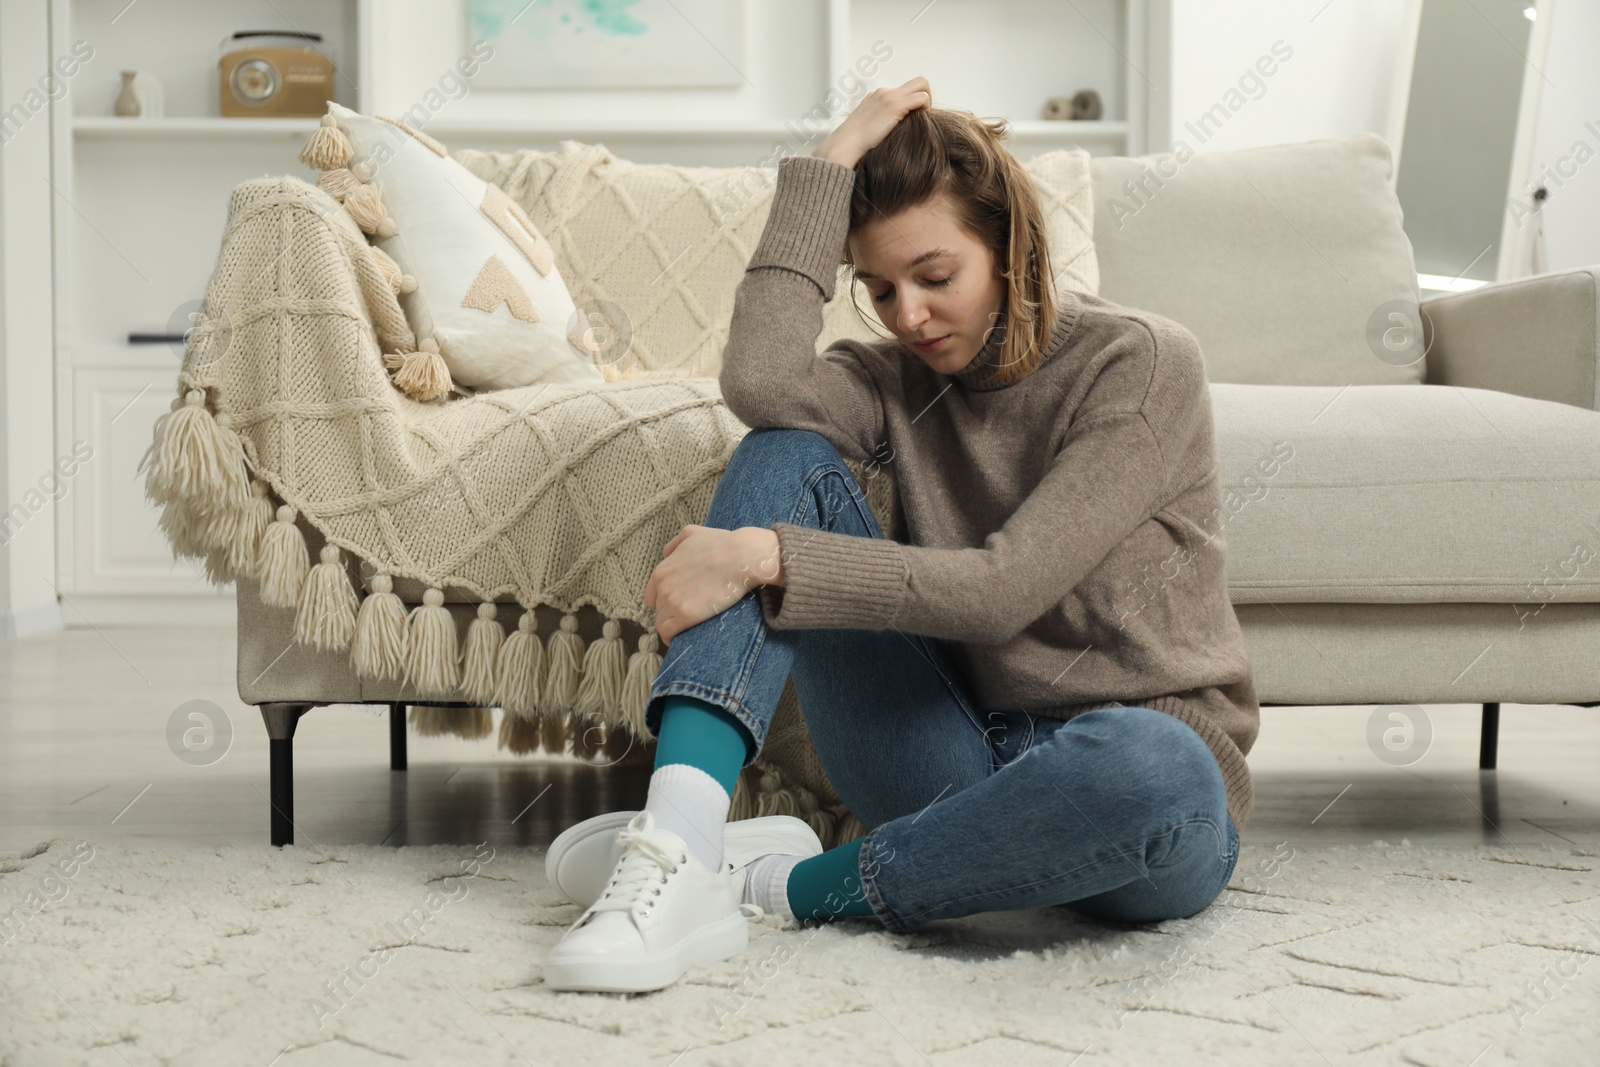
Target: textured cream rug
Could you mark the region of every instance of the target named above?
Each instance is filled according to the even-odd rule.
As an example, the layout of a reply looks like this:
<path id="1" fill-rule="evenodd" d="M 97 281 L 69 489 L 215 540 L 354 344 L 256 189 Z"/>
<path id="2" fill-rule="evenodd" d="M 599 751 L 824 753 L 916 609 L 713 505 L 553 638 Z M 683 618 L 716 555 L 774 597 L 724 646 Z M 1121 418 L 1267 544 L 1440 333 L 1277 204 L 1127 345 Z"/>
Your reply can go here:
<path id="1" fill-rule="evenodd" d="M 651 995 L 550 994 L 541 986 L 541 959 L 578 910 L 558 902 L 543 876 L 542 851 L 507 847 L 168 848 L 59 839 L 1 857 L 0 1064 L 369 1064 L 828 1064 L 1407 1064 L 1485 1067 L 1494 1063 L 1593 1064 L 1600 991 L 1600 856 L 1584 847 L 1447 849 L 1390 843 L 1304 848 L 1246 845 L 1230 889 L 1200 917 L 1141 927 L 1092 922 L 1059 909 L 970 917 L 895 936 L 861 919 L 800 932 L 754 923 L 748 952 Z"/>

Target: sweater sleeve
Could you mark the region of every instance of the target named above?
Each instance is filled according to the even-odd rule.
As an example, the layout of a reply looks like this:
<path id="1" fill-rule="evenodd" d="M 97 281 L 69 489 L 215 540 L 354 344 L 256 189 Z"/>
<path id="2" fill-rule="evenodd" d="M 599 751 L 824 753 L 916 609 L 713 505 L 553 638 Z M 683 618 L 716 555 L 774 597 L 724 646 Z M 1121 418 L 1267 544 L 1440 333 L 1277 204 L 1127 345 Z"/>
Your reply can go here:
<path id="1" fill-rule="evenodd" d="M 998 644 L 1009 640 L 1070 593 L 1114 548 L 1157 510 L 1167 481 L 1163 457 L 1154 432 L 1141 411 L 1104 413 L 1074 426 L 1045 476 L 999 530 L 988 535 L 981 549 L 914 546 L 880 538 L 859 537 L 783 522 L 775 522 L 786 584 L 757 586 L 764 617 L 774 629 L 851 628 L 881 630 L 892 627 L 906 632 L 981 644 Z"/>
<path id="2" fill-rule="evenodd" d="M 806 155 L 781 158 L 770 211 L 761 237 L 735 293 L 733 310 L 719 378 L 722 396 L 729 409 L 747 426 L 810 429 L 822 435 L 847 458 L 867 462 L 877 451 L 886 429 L 881 396 L 861 357 L 861 343 L 844 340 L 817 354 L 816 343 L 823 326 L 823 304 L 834 296 L 838 268 L 843 259 L 855 170 L 831 160 Z"/>

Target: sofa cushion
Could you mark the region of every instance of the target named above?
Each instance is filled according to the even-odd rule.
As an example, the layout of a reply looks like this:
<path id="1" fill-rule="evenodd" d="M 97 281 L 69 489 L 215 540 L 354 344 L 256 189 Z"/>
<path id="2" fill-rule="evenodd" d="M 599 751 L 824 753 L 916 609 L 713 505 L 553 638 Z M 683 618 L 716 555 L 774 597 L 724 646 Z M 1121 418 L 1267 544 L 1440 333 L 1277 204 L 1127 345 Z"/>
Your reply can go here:
<path id="1" fill-rule="evenodd" d="M 1434 385 L 1395 388 L 1371 385 L 1292 387 L 1213 383 L 1211 390 L 1220 464 L 1223 509 L 1216 525 L 1226 536 L 1230 598 L 1235 603 L 1332 602 L 1491 602 L 1507 604 L 1507 632 L 1513 632 L 1547 601 L 1600 602 L 1600 412 L 1491 390 Z"/>
<path id="2" fill-rule="evenodd" d="M 1414 261 L 1397 198 L 1390 184 L 1391 152 L 1376 133 L 1356 136 L 1230 151 L 1190 152 L 1181 140 L 1175 152 L 1137 157 L 1097 157 L 1092 160 L 1095 240 L 1101 296 L 1122 304 L 1159 312 L 1187 326 L 1200 341 L 1211 382 L 1310 385 L 1421 383 L 1423 360 L 1390 353 L 1379 338 L 1396 336 L 1391 311 L 1408 311 L 1413 325 L 1418 297 Z"/>
<path id="3" fill-rule="evenodd" d="M 735 290 L 765 225 L 776 180 L 776 167 L 696 167 L 638 163 L 616 157 L 602 145 L 567 140 L 556 153 L 528 150 L 509 153 L 460 149 L 451 154 L 477 176 L 503 187 L 548 237 L 579 310 L 599 315 L 598 325 L 632 333 L 626 357 L 603 360 L 622 366 L 622 377 L 717 377 L 730 323 Z M 1057 149 L 1027 162 L 1048 219 L 1052 261 L 1058 286 L 1094 294 L 1099 278 L 1092 241 L 1093 210 L 1088 152 Z M 843 336 L 870 342 L 890 336 L 879 322 L 865 287 L 857 286 L 852 303 L 848 269 L 840 265 L 834 299 L 825 304 L 819 350 Z"/>

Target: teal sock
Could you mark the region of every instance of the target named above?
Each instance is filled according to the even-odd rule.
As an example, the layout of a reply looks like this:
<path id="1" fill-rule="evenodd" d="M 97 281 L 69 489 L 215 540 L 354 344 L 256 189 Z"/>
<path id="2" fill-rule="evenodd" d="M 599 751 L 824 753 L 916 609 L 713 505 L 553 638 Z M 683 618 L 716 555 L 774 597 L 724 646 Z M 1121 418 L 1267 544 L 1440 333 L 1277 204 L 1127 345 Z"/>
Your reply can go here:
<path id="1" fill-rule="evenodd" d="M 873 914 L 866 897 L 859 870 L 860 840 L 855 840 L 800 861 L 791 869 L 786 885 L 787 902 L 797 921 L 803 923 L 808 919 L 823 920 L 839 916 L 869 916 Z"/>
<path id="2" fill-rule="evenodd" d="M 657 736 L 657 745 L 654 767 L 660 768 L 669 764 L 687 764 L 703 771 L 721 784 L 731 797 L 740 771 L 753 752 L 753 738 L 745 726 L 733 715 L 721 707 L 691 696 L 674 694 L 666 696 Z"/>

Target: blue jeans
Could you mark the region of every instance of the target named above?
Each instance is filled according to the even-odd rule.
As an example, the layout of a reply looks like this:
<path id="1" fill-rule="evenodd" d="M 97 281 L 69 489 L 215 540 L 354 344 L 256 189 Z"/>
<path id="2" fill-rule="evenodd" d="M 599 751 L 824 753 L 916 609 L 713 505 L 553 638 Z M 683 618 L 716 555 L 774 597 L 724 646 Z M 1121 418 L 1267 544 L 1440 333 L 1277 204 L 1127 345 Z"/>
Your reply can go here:
<path id="1" fill-rule="evenodd" d="M 1209 905 L 1226 886 L 1237 860 L 1239 835 L 1228 813 L 1221 771 L 1207 745 L 1189 725 L 1161 711 L 1131 705 L 1093 710 L 1064 721 L 1021 709 L 977 710 L 938 640 L 892 628 L 777 630 L 767 625 L 753 589 L 732 606 L 673 637 L 651 689 L 645 722 L 654 735 L 667 695 L 686 694 L 727 709 L 748 728 L 760 751 L 786 678 L 792 676 L 816 754 L 844 803 L 870 831 L 860 842 L 861 891 L 886 928 L 903 933 L 930 921 L 981 912 L 1062 905 L 1091 917 L 1132 923 L 1191 916 Z M 783 521 L 855 536 L 883 537 L 858 482 L 833 445 L 813 431 L 771 428 L 749 431 L 731 456 L 702 525 L 728 530 Z"/>

